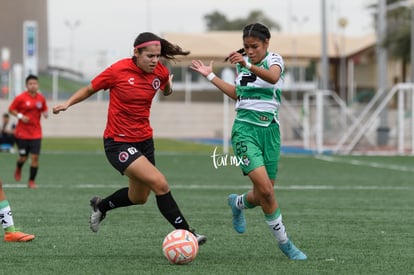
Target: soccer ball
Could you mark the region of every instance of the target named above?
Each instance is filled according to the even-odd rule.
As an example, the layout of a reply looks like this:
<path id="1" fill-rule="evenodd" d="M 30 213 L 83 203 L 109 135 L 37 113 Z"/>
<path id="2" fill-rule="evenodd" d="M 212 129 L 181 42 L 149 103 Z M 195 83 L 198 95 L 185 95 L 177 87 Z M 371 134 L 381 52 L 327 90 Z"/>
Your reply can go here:
<path id="1" fill-rule="evenodd" d="M 198 253 L 198 243 L 196 237 L 190 232 L 186 230 L 180 229 L 176 229 L 168 234 L 164 239 L 162 246 L 163 252 L 168 261 L 173 264 L 185 264 L 189 263 L 195 259 Z"/>

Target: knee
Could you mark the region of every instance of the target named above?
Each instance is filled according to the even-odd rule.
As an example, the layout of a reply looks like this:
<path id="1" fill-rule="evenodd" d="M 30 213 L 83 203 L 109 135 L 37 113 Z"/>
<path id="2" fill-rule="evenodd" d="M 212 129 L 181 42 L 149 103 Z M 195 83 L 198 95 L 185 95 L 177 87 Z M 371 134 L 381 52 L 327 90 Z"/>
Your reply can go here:
<path id="1" fill-rule="evenodd" d="M 170 190 L 169 185 L 165 177 L 161 174 L 154 180 L 154 182 L 152 185 L 153 189 L 152 187 L 153 192 L 157 195 L 165 194 L 169 192 Z"/>
<path id="2" fill-rule="evenodd" d="M 31 159 L 31 166 L 37 167 L 39 163 L 39 158 L 37 157 L 35 157 Z"/>

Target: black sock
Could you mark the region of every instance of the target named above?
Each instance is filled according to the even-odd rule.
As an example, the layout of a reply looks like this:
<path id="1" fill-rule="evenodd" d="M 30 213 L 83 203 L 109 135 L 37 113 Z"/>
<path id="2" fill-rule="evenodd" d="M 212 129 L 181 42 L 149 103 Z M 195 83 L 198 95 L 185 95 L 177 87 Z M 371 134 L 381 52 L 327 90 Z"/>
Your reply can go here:
<path id="1" fill-rule="evenodd" d="M 29 180 L 34 180 L 36 177 L 38 169 L 38 167 L 36 167 L 30 166 L 30 171 Z"/>
<path id="2" fill-rule="evenodd" d="M 24 164 L 24 162 L 21 162 L 17 161 L 16 166 L 21 169 Z"/>
<path id="3" fill-rule="evenodd" d="M 182 229 L 189 230 L 189 226 L 178 207 L 177 203 L 175 201 L 172 196 L 171 192 L 166 193 L 168 194 L 161 195 L 157 195 L 156 197 L 157 205 L 159 209 L 162 214 L 175 229 Z"/>
<path id="4" fill-rule="evenodd" d="M 110 210 L 121 207 L 124 207 L 129 206 L 134 204 L 129 200 L 128 193 L 129 188 L 125 186 L 125 188 L 120 189 L 115 192 L 111 195 L 103 199 L 102 199 L 101 203 L 99 203 L 98 207 L 101 212 L 105 213 Z"/>

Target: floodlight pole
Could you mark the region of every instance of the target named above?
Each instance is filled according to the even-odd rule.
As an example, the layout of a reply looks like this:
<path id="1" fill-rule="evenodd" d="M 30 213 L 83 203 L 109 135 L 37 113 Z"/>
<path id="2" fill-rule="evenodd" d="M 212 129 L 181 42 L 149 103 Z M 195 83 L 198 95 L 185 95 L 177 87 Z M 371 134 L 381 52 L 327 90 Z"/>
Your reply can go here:
<path id="1" fill-rule="evenodd" d="M 411 73 L 411 82 L 414 83 L 414 0 L 410 0 L 409 5 L 409 6 L 411 10 L 411 24 L 410 49 L 410 55 Z"/>
<path id="2" fill-rule="evenodd" d="M 345 31 L 347 24 L 347 20 L 345 17 L 341 17 L 338 21 L 338 24 L 342 31 L 341 38 L 340 57 L 339 78 L 339 84 L 340 82 L 339 88 L 340 92 L 339 94 L 342 99 L 346 102 L 347 102 L 346 97 L 346 84 L 347 86 L 346 79 L 346 42 Z"/>
<path id="3" fill-rule="evenodd" d="M 75 30 L 80 24 L 80 20 L 76 20 L 73 22 L 69 21 L 71 20 L 67 20 L 66 19 L 65 24 L 69 29 L 69 57 L 70 61 L 69 63 L 71 67 L 71 69 L 75 71 L 75 63 L 74 48 L 75 38 L 74 34 Z"/>
<path id="4" fill-rule="evenodd" d="M 151 11 L 150 0 L 147 0 L 146 3 L 146 9 L 147 7 L 146 16 L 146 23 L 147 31 L 151 31 Z"/>
<path id="5" fill-rule="evenodd" d="M 321 88 L 322 90 L 326 90 L 330 87 L 328 87 L 329 73 L 328 60 L 327 49 L 327 45 L 326 16 L 326 0 L 321 0 L 321 4 L 322 24 L 322 54 L 321 61 L 322 65 L 321 78 Z"/>
<path id="6" fill-rule="evenodd" d="M 380 93 L 386 90 L 388 85 L 387 80 L 387 60 L 388 58 L 387 51 L 382 45 L 386 36 L 386 30 L 387 26 L 386 17 L 387 9 L 386 0 L 378 0 L 378 11 L 377 34 L 377 60 L 378 64 L 377 69 L 377 78 L 378 92 Z M 377 128 L 378 140 L 378 145 L 386 145 L 388 141 L 388 135 L 389 131 L 388 122 L 388 115 L 387 108 L 384 108 L 378 117 L 380 118 L 379 127 Z"/>

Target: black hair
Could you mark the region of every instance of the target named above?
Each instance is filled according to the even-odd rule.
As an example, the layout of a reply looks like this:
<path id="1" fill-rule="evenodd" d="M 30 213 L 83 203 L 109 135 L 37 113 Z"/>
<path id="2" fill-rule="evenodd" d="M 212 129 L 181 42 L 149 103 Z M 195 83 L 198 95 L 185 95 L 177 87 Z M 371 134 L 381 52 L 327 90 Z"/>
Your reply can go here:
<path id="1" fill-rule="evenodd" d="M 180 46 L 173 44 L 166 40 L 150 32 L 144 32 L 140 34 L 139 34 L 135 40 L 133 46 L 135 47 L 146 42 L 151 41 L 160 41 L 161 45 L 161 56 L 169 60 L 176 60 L 175 55 L 181 55 L 185 56 L 191 53 L 189 52 L 191 51 L 184 51 Z M 143 48 L 138 48 L 138 52 L 141 53 Z"/>
<path id="2" fill-rule="evenodd" d="M 32 79 L 38 81 L 38 77 L 35 75 L 31 74 L 27 76 L 25 80 L 26 85 L 30 79 L 31 81 Z"/>
<path id="3" fill-rule="evenodd" d="M 247 25 L 243 29 L 243 39 L 247 37 L 253 37 L 257 38 L 263 42 L 264 42 L 268 39 L 270 39 L 271 35 L 269 29 L 264 25 L 260 23 L 255 23 Z M 244 47 L 236 51 L 242 55 L 246 55 Z M 224 60 L 226 61 L 230 58 L 228 57 Z"/>
<path id="4" fill-rule="evenodd" d="M 247 37 L 255 37 L 259 39 L 264 42 L 266 39 L 270 39 L 271 35 L 269 30 L 265 25 L 258 23 L 253 23 L 255 24 L 251 24 L 244 27 L 243 32 L 243 39 Z"/>

